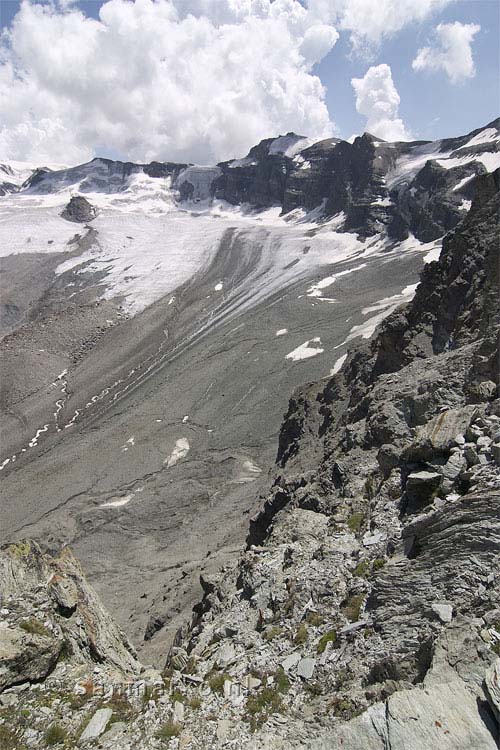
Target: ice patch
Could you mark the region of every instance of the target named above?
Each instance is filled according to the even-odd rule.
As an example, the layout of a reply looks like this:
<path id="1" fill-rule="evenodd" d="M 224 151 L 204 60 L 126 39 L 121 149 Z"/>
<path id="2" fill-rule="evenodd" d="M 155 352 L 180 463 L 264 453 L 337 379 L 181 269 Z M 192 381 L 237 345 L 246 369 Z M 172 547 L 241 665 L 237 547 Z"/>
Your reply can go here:
<path id="1" fill-rule="evenodd" d="M 459 210 L 462 210 L 469 211 L 471 207 L 472 203 L 472 201 L 464 199 L 463 199 L 460 206 L 459 205 Z"/>
<path id="2" fill-rule="evenodd" d="M 105 503 L 100 504 L 100 508 L 117 507 L 121 507 L 129 503 L 133 499 L 134 495 L 133 493 L 120 497 L 116 497 Z"/>
<path id="3" fill-rule="evenodd" d="M 383 299 L 374 304 L 363 309 L 361 314 L 368 315 L 371 313 L 376 313 L 365 322 L 352 328 L 346 340 L 346 343 L 351 340 L 357 337 L 361 337 L 364 339 L 370 339 L 380 322 L 398 307 L 403 304 L 408 302 L 413 298 L 418 284 L 413 284 L 404 288 L 401 293 Z"/>
<path id="4" fill-rule="evenodd" d="M 473 179 L 475 175 L 474 174 L 466 177 L 461 180 L 454 186 L 453 191 L 454 192 L 460 190 L 462 187 Z"/>
<path id="5" fill-rule="evenodd" d="M 346 353 L 339 357 L 334 364 L 334 366 L 330 371 L 330 375 L 334 375 L 340 371 L 347 357 L 347 351 Z"/>
<path id="6" fill-rule="evenodd" d="M 251 482 L 256 480 L 258 476 L 262 473 L 262 469 L 251 460 L 248 459 L 243 461 L 242 466 L 242 470 L 234 481 L 234 482 L 239 484 Z"/>
<path id="7" fill-rule="evenodd" d="M 289 359 L 293 361 L 298 361 L 310 358 L 322 353 L 324 350 L 321 346 L 321 342 L 320 337 L 316 337 L 305 342 L 288 354 L 286 355 L 286 359 Z"/>
<path id="8" fill-rule="evenodd" d="M 386 197 L 387 198 L 379 198 L 374 201 L 372 201 L 371 205 L 377 205 L 386 207 L 389 206 L 393 205 L 393 203 L 390 199 Z"/>
<path id="9" fill-rule="evenodd" d="M 183 417 L 182 422 L 183 424 L 184 422 L 184 424 L 188 422 L 189 418 L 189 416 L 187 415 Z"/>
<path id="10" fill-rule="evenodd" d="M 181 459 L 185 457 L 188 453 L 190 449 L 189 441 L 185 438 L 181 438 L 176 441 L 175 446 L 170 456 L 164 462 L 167 466 L 169 468 L 173 466 Z"/>
<path id="11" fill-rule="evenodd" d="M 424 263 L 430 263 L 430 262 L 439 260 L 439 259 L 441 252 L 441 244 L 439 244 L 423 256 Z"/>
<path id="12" fill-rule="evenodd" d="M 221 291 L 223 288 L 223 282 L 221 281 L 222 282 L 217 283 L 214 288 L 215 291 Z"/>
<path id="13" fill-rule="evenodd" d="M 131 436 L 121 448 L 122 452 L 125 452 L 129 450 L 129 448 L 134 446 L 135 444 L 135 440 L 134 436 Z"/>
<path id="14" fill-rule="evenodd" d="M 364 263 L 351 269 L 339 272 L 324 278 L 312 286 L 307 291 L 307 296 L 321 298 L 322 296 L 322 290 L 330 286 L 339 278 L 343 276 L 348 275 L 367 266 Z"/>
<path id="15" fill-rule="evenodd" d="M 229 168 L 234 168 L 250 166 L 257 166 L 257 161 L 252 158 L 247 156 L 241 159 L 237 159 L 233 160 L 228 164 Z"/>
<path id="16" fill-rule="evenodd" d="M 288 333 L 288 329 L 286 328 L 281 329 L 277 330 L 275 335 L 279 337 L 280 336 L 286 335 Z"/>

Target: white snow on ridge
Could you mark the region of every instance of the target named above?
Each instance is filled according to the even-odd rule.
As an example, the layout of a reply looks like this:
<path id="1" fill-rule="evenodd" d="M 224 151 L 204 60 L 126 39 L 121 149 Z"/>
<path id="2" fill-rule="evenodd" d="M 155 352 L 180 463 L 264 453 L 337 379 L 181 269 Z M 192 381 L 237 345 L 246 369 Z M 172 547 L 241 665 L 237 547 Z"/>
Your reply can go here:
<path id="1" fill-rule="evenodd" d="M 446 169 L 449 169 L 460 166 L 464 166 L 472 162 L 477 161 L 484 165 L 488 172 L 492 172 L 500 166 L 500 152 L 485 152 L 481 153 L 477 153 L 460 156 L 455 156 L 445 155 L 435 160 Z"/>
<path id="2" fill-rule="evenodd" d="M 448 169 L 469 164 L 475 161 L 481 162 L 490 173 L 500 166 L 500 152 L 492 152 L 486 151 L 478 153 L 460 155 L 461 150 L 471 145 L 476 145 L 484 141 L 473 142 L 474 138 L 458 150 L 440 152 L 441 140 L 413 148 L 411 152 L 399 158 L 393 170 L 386 175 L 386 186 L 390 189 L 399 183 L 411 181 L 428 160 L 434 160 L 443 167 Z M 471 178 L 467 177 L 463 184 Z"/>
<path id="3" fill-rule="evenodd" d="M 285 135 L 277 138 L 270 144 L 268 154 L 281 154 L 287 157 L 292 158 L 301 151 L 312 145 L 315 141 L 309 138 L 295 135 Z"/>
<path id="4" fill-rule="evenodd" d="M 250 166 L 257 166 L 257 161 L 251 157 L 248 156 L 241 159 L 236 159 L 232 160 L 229 164 L 229 168 L 234 168 Z"/>
<path id="5" fill-rule="evenodd" d="M 500 132 L 495 128 L 486 128 L 479 133 L 466 143 L 462 148 L 478 145 L 485 143 L 497 142 L 500 141 Z"/>

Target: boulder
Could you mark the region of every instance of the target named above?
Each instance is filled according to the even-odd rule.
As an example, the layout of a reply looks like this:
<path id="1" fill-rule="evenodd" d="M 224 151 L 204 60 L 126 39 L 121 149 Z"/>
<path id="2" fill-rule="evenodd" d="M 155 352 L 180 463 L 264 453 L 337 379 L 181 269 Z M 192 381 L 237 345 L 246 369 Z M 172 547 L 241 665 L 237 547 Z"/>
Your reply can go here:
<path id="1" fill-rule="evenodd" d="M 431 446 L 434 450 L 444 452 L 450 449 L 453 444 L 463 445 L 465 441 L 463 437 L 478 408 L 473 405 L 469 405 L 461 408 L 453 409 L 449 409 L 439 414 L 417 430 L 416 441 L 424 443 L 429 442 Z"/>
<path id="2" fill-rule="evenodd" d="M 105 731 L 113 712 L 112 709 L 107 708 L 103 709 L 98 709 L 92 717 L 81 735 L 79 742 L 81 743 L 98 738 Z"/>
<path id="3" fill-rule="evenodd" d="M 432 610 L 438 617 L 442 623 L 451 623 L 453 616 L 453 606 L 449 604 L 440 602 L 435 602 L 430 605 Z"/>
<path id="4" fill-rule="evenodd" d="M 26 681 L 31 682 L 43 680 L 52 669 L 56 663 L 63 644 L 63 638 L 46 629 L 34 618 L 23 620 L 19 626 L 9 626 L 5 623 L 1 623 L 0 628 L 0 691 L 10 686 Z M 22 622 L 26 623 L 24 627 L 38 630 L 41 632 L 30 632 L 22 627 Z"/>
<path id="5" fill-rule="evenodd" d="M 300 660 L 297 666 L 297 675 L 302 678 L 307 680 L 311 678 L 313 675 L 316 663 L 315 659 L 307 657 Z"/>
<path id="6" fill-rule="evenodd" d="M 494 443 L 491 448 L 492 456 L 493 460 L 497 466 L 500 466 L 500 443 Z"/>
<path id="7" fill-rule="evenodd" d="M 377 455 L 377 460 L 380 468 L 385 477 L 388 477 L 393 468 L 399 465 L 399 453 L 393 444 L 383 444 L 380 448 Z"/>
<path id="8" fill-rule="evenodd" d="M 90 203 L 87 199 L 82 196 L 73 196 L 61 214 L 62 218 L 77 223 L 87 223 L 93 220 L 97 215 L 97 208 Z"/>
<path id="9" fill-rule="evenodd" d="M 304 750 L 427 750 L 434 748 L 441 750 L 496 750 L 498 746 L 495 739 L 496 729 L 491 721 L 486 718 L 475 695 L 467 689 L 464 683 L 452 670 L 446 681 L 438 684 L 425 685 L 395 692 L 383 703 L 376 703 L 359 716 L 339 726 L 304 746 Z"/>

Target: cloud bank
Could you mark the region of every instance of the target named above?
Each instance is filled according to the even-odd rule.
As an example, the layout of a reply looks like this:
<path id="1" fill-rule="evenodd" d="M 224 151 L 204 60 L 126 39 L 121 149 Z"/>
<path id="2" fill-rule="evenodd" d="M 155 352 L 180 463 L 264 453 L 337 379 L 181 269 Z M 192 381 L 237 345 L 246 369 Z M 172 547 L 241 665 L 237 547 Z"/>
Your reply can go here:
<path id="1" fill-rule="evenodd" d="M 427 70 L 432 71 L 444 71 L 452 83 L 456 84 L 475 76 L 475 69 L 471 45 L 476 34 L 480 31 L 481 27 L 476 24 L 463 24 L 457 21 L 453 23 L 440 24 L 435 28 L 436 45 L 421 48 L 412 63 L 413 69 L 417 71 Z"/>
<path id="2" fill-rule="evenodd" d="M 368 53 L 408 24 L 420 22 L 454 0 L 238 0 L 108 0 L 101 7 L 98 20 L 84 16 L 74 0 L 24 0 L 12 26 L 0 39 L 0 158 L 52 162 L 82 163 L 97 153 L 140 161 L 156 159 L 209 163 L 245 154 L 259 139 L 292 131 L 315 138 L 329 137 L 336 129 L 325 103 L 325 89 L 312 67 L 334 48 L 339 31 L 349 36 L 355 54 Z M 367 115 L 370 128 L 388 137 L 405 137 L 405 127 L 397 115 L 399 99 L 390 76 L 378 65 L 379 73 L 361 79 L 356 92 L 359 112 Z M 425 65 L 429 66 L 432 55 L 427 53 Z M 334 91 L 335 80 L 327 82 Z M 368 94 L 371 82 L 376 90 Z"/>
<path id="3" fill-rule="evenodd" d="M 0 60 L 0 158 L 27 159 L 78 162 L 92 157 L 99 147 L 135 160 L 167 159 L 208 163 L 243 154 L 262 138 L 292 130 L 316 137 L 328 137 L 335 130 L 324 101 L 324 85 L 310 70 L 330 50 L 339 36 L 318 9 L 307 9 L 297 0 L 221 0 L 214 2 L 207 0 L 109 0 L 101 7 L 99 21 L 87 17 L 69 2 L 42 6 L 24 1 L 9 33 L 4 36 Z"/>
<path id="4" fill-rule="evenodd" d="M 354 78 L 350 81 L 355 91 L 356 101 L 356 110 L 367 118 L 366 130 L 372 134 L 388 141 L 402 141 L 411 139 L 411 135 L 406 128 L 402 120 L 398 115 L 400 97 L 393 82 L 391 68 L 386 64 L 370 67 L 363 78 Z"/>

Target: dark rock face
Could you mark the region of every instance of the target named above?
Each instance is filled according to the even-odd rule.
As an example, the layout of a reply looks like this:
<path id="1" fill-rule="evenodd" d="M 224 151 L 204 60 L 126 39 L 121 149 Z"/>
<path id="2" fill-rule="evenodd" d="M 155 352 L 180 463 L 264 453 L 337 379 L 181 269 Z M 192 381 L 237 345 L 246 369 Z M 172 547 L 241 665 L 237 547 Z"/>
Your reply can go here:
<path id="1" fill-rule="evenodd" d="M 82 196 L 73 196 L 70 200 L 61 215 L 66 220 L 79 223 L 87 223 L 93 220 L 97 214 L 97 210 L 87 199 Z"/>
<path id="2" fill-rule="evenodd" d="M 314 144 L 291 156 L 273 151 L 273 139 L 268 139 L 253 147 L 244 159 L 218 164 L 223 173 L 211 186 L 214 196 L 234 204 L 248 203 L 257 208 L 281 205 L 285 214 L 299 208 L 310 211 L 322 204 L 325 216 L 332 216 L 343 211 L 345 215 L 344 229 L 368 237 L 385 230 L 393 240 L 404 240 L 411 233 L 423 242 L 433 241 L 457 225 L 464 215 L 464 201 L 472 200 L 474 193 L 473 181 L 466 179 L 487 171 L 480 161 L 464 166 L 445 168 L 437 160 L 445 154 L 460 157 L 481 153 L 482 145 L 463 147 L 479 130 L 465 136 L 439 142 L 435 145 L 428 142 L 386 143 L 366 133 L 351 143 L 332 138 Z M 400 177 L 392 176 L 399 160 L 418 160 L 421 153 L 421 164 Z M 499 129 L 500 120 L 495 120 L 486 127 Z M 487 151 L 498 150 L 498 144 L 493 142 L 487 146 Z"/>
<path id="3" fill-rule="evenodd" d="M 213 195 L 217 198 L 221 198 L 233 204 L 249 203 L 256 208 L 262 208 L 274 205 L 282 205 L 288 177 L 293 168 L 293 163 L 290 158 L 280 153 L 269 153 L 269 148 L 274 139 L 266 139 L 250 150 L 248 156 L 239 163 L 233 161 L 217 164 L 223 173 L 214 182 L 212 186 Z"/>
<path id="4" fill-rule="evenodd" d="M 4 182 L 0 182 L 0 196 L 5 195 L 16 192 L 20 188 L 16 185 L 7 181 L 2 181 Z"/>

